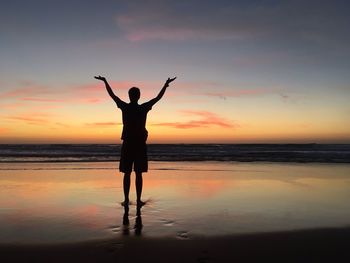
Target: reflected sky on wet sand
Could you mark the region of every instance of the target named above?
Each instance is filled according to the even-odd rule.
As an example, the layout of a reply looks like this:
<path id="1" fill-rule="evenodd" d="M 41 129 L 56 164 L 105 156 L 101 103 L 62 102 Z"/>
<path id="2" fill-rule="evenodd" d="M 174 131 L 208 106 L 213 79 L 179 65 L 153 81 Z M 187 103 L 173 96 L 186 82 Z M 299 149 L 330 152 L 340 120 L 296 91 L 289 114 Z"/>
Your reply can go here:
<path id="1" fill-rule="evenodd" d="M 206 235 L 224 235 L 249 232 L 257 232 L 326 227 L 348 226 L 350 222 L 350 166 L 342 164 L 285 164 L 206 162 L 155 162 L 150 164 L 151 169 L 144 177 L 143 199 L 148 202 L 141 210 L 141 215 L 137 216 L 135 198 L 134 175 L 129 198 L 134 202 L 130 205 L 128 214 L 129 224 L 123 225 L 124 208 L 119 204 L 123 200 L 122 175 L 116 169 L 117 163 L 74 163 L 0 164 L 0 243 L 41 243 L 82 241 L 91 239 L 140 235 L 150 237 L 168 236 L 183 239 Z M 134 227 L 141 222 L 142 228 Z"/>

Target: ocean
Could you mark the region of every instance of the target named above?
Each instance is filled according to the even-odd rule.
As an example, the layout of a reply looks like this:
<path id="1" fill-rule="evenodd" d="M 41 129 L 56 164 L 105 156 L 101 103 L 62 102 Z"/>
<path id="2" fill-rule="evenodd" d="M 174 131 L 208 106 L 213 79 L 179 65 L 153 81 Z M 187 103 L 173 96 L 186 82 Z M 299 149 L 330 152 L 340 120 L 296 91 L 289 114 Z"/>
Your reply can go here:
<path id="1" fill-rule="evenodd" d="M 350 144 L 148 144 L 148 157 L 150 161 L 211 161 L 246 162 L 286 162 L 309 163 L 350 163 Z M 0 163 L 39 162 L 108 162 L 118 161 L 120 157 L 120 144 L 2 144 L 0 147 Z"/>
<path id="2" fill-rule="evenodd" d="M 133 173 L 130 191 L 130 211 L 120 204 L 124 199 L 123 176 L 118 169 L 120 145 L 91 145 L 86 144 L 52 145 L 0 145 L 0 245 L 17 244 L 27 245 L 76 243 L 97 240 L 110 240 L 122 244 L 131 237 L 164 239 L 193 240 L 205 237 L 226 237 L 234 235 L 328 228 L 344 228 L 349 226 L 350 210 L 350 145 L 288 144 L 187 144 L 149 145 L 150 168 L 143 178 L 142 200 L 146 202 L 141 211 L 137 209 L 135 187 Z"/>

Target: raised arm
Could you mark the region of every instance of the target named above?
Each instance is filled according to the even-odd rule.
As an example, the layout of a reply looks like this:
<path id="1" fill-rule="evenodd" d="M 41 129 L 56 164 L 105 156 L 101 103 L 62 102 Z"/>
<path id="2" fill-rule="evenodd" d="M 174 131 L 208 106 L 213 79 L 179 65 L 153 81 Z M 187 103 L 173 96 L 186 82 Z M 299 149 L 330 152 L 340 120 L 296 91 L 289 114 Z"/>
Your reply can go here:
<path id="1" fill-rule="evenodd" d="M 100 76 L 96 76 L 93 78 L 100 80 L 104 82 L 106 89 L 111 98 L 115 101 L 118 107 L 120 107 L 121 104 L 124 103 L 119 97 L 115 95 L 112 89 L 106 79 L 106 78 L 99 75 Z"/>
<path id="2" fill-rule="evenodd" d="M 160 100 L 163 96 L 166 90 L 170 83 L 174 81 L 177 78 L 175 77 L 173 78 L 168 78 L 165 83 L 158 95 L 153 99 L 148 102 L 152 105 L 152 106 Z"/>

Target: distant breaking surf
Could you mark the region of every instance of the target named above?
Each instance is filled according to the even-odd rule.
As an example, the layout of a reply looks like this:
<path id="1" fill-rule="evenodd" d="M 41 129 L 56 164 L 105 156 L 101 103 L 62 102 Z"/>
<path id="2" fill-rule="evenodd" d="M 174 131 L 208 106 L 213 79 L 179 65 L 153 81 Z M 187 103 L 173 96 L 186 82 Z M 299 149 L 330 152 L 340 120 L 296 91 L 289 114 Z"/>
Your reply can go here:
<path id="1" fill-rule="evenodd" d="M 148 147 L 148 157 L 150 161 L 214 161 L 247 162 L 286 162 L 309 163 L 350 163 L 350 144 L 150 144 Z M 110 162 L 119 161 L 120 145 L 113 144 L 22 144 L 4 144 L 0 146 L 0 162 L 74 162 Z"/>

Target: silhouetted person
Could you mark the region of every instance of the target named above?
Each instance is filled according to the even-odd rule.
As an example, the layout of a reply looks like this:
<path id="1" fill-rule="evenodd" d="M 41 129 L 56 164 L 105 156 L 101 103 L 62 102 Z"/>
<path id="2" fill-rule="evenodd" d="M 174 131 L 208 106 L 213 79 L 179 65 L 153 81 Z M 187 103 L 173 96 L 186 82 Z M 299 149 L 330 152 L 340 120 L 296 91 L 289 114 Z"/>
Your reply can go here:
<path id="1" fill-rule="evenodd" d="M 95 76 L 96 79 L 103 81 L 108 93 L 116 103 L 118 107 L 122 110 L 123 129 L 121 138 L 123 142 L 121 149 L 121 154 L 119 168 L 120 172 L 124 173 L 123 185 L 124 191 L 124 200 L 123 205 L 129 204 L 130 177 L 133 166 L 136 176 L 136 180 L 137 206 L 141 206 L 145 203 L 141 201 L 142 187 L 143 182 L 142 173 L 148 171 L 148 163 L 146 142 L 148 135 L 148 133 L 145 127 L 146 123 L 147 113 L 152 109 L 153 105 L 161 99 L 170 83 L 177 78 L 168 78 L 163 87 L 157 96 L 148 102 L 141 104 L 137 104 L 140 97 L 140 90 L 135 87 L 130 88 L 129 93 L 130 104 L 123 101 L 117 96 L 113 92 L 105 77 L 99 76 Z"/>

